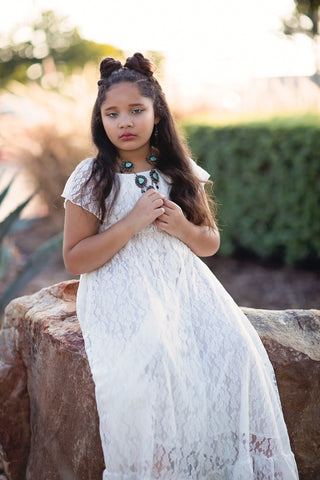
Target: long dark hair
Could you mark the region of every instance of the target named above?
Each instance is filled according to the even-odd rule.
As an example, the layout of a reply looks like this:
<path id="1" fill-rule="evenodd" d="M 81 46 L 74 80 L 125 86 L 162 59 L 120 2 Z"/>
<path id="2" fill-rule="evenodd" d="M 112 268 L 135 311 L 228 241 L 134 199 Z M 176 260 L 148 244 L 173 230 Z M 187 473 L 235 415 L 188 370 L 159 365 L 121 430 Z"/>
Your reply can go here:
<path id="1" fill-rule="evenodd" d="M 172 116 L 160 85 L 153 75 L 154 68 L 150 61 L 140 53 L 136 53 L 128 58 L 123 67 L 119 61 L 109 57 L 105 58 L 100 65 L 101 78 L 98 82 L 98 94 L 92 113 L 91 126 L 92 138 L 98 152 L 94 160 L 90 177 L 86 183 L 93 179 L 95 186 L 94 193 L 101 210 L 102 221 L 109 213 L 119 192 L 119 179 L 116 173 L 116 164 L 117 150 L 108 137 L 104 129 L 101 116 L 101 106 L 105 99 L 107 91 L 112 85 L 122 82 L 132 82 L 138 87 L 141 95 L 152 99 L 155 116 L 161 119 L 158 124 L 158 132 L 156 139 L 153 132 L 150 141 L 151 145 L 155 146 L 159 153 L 157 164 L 157 169 L 169 177 L 171 181 L 170 199 L 181 207 L 187 219 L 197 225 L 214 225 L 208 207 L 208 199 L 199 181 L 193 173 L 189 158 L 190 155 L 185 140 L 178 133 Z M 107 207 L 105 201 L 112 191 L 113 196 Z"/>

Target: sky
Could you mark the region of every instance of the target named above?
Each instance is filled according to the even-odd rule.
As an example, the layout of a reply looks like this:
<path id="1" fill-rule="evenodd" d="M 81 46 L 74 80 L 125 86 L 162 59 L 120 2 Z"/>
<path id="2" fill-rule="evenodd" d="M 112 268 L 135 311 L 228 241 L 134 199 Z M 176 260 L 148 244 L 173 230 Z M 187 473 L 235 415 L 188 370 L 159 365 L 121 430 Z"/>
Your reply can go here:
<path id="1" fill-rule="evenodd" d="M 130 55 L 136 51 L 159 50 L 166 56 L 166 71 L 168 78 L 180 85 L 182 89 L 195 89 L 206 84 L 244 82 L 253 77 L 297 75 L 309 75 L 314 73 L 314 62 L 311 41 L 304 36 L 294 40 L 286 39 L 279 31 L 281 27 L 281 18 L 287 18 L 294 7 L 294 0 L 156 0 L 92 0 L 83 2 L 78 0 L 0 0 L 1 9 L 0 26 L 1 32 L 7 31 L 20 22 L 30 22 L 42 10 L 53 9 L 57 12 L 68 16 L 72 24 L 78 27 L 82 36 L 97 42 L 112 44 L 124 50 Z"/>

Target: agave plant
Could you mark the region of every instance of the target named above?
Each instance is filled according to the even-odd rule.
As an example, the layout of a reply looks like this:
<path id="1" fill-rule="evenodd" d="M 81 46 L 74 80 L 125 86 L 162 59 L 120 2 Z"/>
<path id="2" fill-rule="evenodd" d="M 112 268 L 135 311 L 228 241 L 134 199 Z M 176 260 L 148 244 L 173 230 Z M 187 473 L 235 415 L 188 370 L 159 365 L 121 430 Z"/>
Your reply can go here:
<path id="1" fill-rule="evenodd" d="M 0 297 L 0 316 L 2 315 L 7 304 L 26 286 L 28 282 L 47 266 L 61 253 L 62 241 L 62 233 L 59 233 L 42 244 L 28 259 L 21 271 L 10 281 L 3 292 Z M 38 220 L 34 219 L 25 220 L 20 218 L 21 213 L 37 192 L 33 192 L 26 200 L 21 203 L 9 214 L 4 219 L 0 224 L 0 282 L 4 280 L 14 259 L 16 249 L 9 237 L 11 234 L 28 228 Z M 16 177 L 13 177 L 0 194 L 0 208 L 7 195 Z"/>

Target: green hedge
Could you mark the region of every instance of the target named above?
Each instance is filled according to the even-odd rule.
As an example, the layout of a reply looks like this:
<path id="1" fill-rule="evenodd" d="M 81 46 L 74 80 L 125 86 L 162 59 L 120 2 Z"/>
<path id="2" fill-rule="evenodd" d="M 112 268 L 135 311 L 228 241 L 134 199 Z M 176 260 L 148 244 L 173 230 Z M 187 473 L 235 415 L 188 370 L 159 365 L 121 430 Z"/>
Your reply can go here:
<path id="1" fill-rule="evenodd" d="M 227 255 L 245 252 L 252 254 L 263 260 L 276 260 L 290 266 L 320 261 L 320 120 L 308 122 L 269 121 L 262 123 L 243 124 L 226 126 L 215 126 L 188 124 L 183 126 L 190 146 L 196 160 L 211 173 L 215 195 L 218 205 L 218 217 L 221 230 L 221 253 Z"/>

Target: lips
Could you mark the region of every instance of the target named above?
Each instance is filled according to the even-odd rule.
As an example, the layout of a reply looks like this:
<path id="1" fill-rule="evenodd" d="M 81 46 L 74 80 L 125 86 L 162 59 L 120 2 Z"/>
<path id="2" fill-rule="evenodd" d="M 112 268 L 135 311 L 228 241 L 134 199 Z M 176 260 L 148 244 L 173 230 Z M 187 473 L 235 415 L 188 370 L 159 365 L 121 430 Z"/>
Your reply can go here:
<path id="1" fill-rule="evenodd" d="M 135 138 L 137 136 L 133 134 L 128 132 L 126 132 L 124 133 L 120 136 L 121 141 L 122 140 L 131 140 Z"/>

